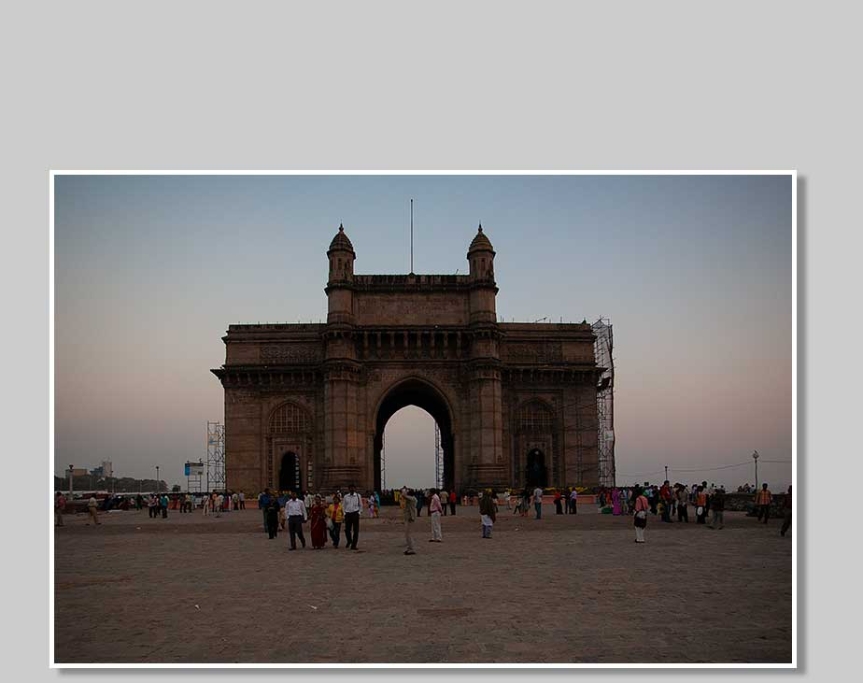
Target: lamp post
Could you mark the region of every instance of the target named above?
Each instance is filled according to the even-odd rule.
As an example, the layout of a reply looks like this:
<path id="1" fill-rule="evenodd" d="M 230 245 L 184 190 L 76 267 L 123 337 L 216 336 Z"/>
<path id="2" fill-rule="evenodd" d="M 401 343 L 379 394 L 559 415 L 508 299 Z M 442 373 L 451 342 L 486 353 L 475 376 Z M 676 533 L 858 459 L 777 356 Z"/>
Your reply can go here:
<path id="1" fill-rule="evenodd" d="M 754 460 L 755 468 L 755 488 L 757 494 L 759 486 L 758 477 L 758 472 L 757 463 L 759 456 L 757 450 L 753 452 L 752 456 Z"/>
<path id="2" fill-rule="evenodd" d="M 156 469 L 157 478 L 156 476 L 157 486 L 157 493 L 160 493 L 160 485 L 159 472 L 160 468 L 157 464 Z"/>
<path id="3" fill-rule="evenodd" d="M 72 463 L 69 466 L 69 497 L 71 502 L 73 496 L 73 468 L 74 470 Z"/>

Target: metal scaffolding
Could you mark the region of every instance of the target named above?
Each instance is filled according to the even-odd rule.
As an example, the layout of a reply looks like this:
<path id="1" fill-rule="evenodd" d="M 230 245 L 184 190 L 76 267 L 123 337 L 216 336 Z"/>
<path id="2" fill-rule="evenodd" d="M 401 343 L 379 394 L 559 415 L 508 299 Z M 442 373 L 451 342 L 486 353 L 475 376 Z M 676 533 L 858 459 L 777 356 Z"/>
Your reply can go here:
<path id="1" fill-rule="evenodd" d="M 207 486 L 206 490 L 210 492 L 214 490 L 225 490 L 226 484 L 225 451 L 225 427 L 222 423 L 207 421 L 207 449 L 206 474 Z"/>
<path id="2" fill-rule="evenodd" d="M 439 490 L 443 488 L 444 480 L 444 464 L 441 449 L 440 431 L 437 422 L 435 422 L 434 427 L 435 460 L 435 478 L 436 486 Z"/>
<path id="3" fill-rule="evenodd" d="M 598 455 L 599 485 L 612 487 L 616 485 L 615 457 L 614 406 L 614 369 L 613 346 L 613 329 L 609 319 L 601 318 L 591 325 L 595 336 L 595 360 L 598 367 L 603 368 L 597 388 L 597 401 L 598 437 L 597 447 Z"/>
<path id="4" fill-rule="evenodd" d="M 381 489 L 386 491 L 386 467 L 385 444 L 385 430 L 381 437 L 382 441 L 381 452 L 380 464 L 381 470 Z"/>

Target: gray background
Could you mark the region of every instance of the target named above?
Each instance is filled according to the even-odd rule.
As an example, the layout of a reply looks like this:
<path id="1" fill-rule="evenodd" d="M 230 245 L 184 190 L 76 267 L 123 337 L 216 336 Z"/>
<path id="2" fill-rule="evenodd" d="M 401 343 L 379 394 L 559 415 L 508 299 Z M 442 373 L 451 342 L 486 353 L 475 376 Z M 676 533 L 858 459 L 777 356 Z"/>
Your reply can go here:
<path id="1" fill-rule="evenodd" d="M 835 673 L 850 665 L 857 640 L 848 598 L 859 593 L 852 583 L 857 537 L 841 530 L 843 520 L 857 515 L 859 460 L 846 426 L 856 424 L 860 367 L 854 342 L 858 261 L 850 233 L 859 226 L 857 154 L 859 150 L 859 14 L 854 4 L 786 2 L 696 3 L 323 3 L 297 9 L 265 4 L 84 2 L 80 3 L 20 3 L 4 9 L 2 25 L 3 121 L 2 173 L 4 381 L 6 496 L 7 539 L 3 581 L 7 600 L 4 627 L 7 668 L 35 680 L 139 677 L 152 672 L 60 672 L 47 670 L 48 573 L 46 536 L 51 523 L 41 484 L 48 475 L 48 169 L 279 169 L 789 169 L 799 169 L 799 506 L 796 532 L 799 538 L 799 663 L 804 677 Z M 640 677 L 725 676 L 728 672 L 640 672 Z M 626 673 L 581 670 L 578 675 L 612 681 Z M 484 678 L 536 676 L 522 672 L 490 671 Z M 160 678 L 213 676 L 202 671 L 165 673 Z M 316 672 L 303 677 L 345 678 L 348 672 Z M 218 680 L 239 680 L 250 673 L 226 670 Z M 11 473 L 35 484 L 10 489 Z M 394 671 L 359 674 L 367 679 L 404 675 Z M 734 672 L 744 678 L 785 673 Z M 454 673 L 439 669 L 428 676 L 454 678 Z"/>

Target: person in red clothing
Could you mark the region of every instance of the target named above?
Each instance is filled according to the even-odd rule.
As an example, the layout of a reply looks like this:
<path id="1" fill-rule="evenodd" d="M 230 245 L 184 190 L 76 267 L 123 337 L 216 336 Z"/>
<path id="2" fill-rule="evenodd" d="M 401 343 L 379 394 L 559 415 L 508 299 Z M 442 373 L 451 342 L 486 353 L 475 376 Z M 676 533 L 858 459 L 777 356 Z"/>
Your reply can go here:
<path id="1" fill-rule="evenodd" d="M 562 499 L 562 495 L 560 491 L 556 489 L 554 495 L 553 499 L 554 505 L 556 509 L 556 514 L 563 514 L 561 499 Z"/>
<path id="2" fill-rule="evenodd" d="M 452 515 L 456 515 L 456 504 L 457 498 L 456 494 L 454 490 L 451 490 L 449 496 L 450 510 Z"/>
<path id="3" fill-rule="evenodd" d="M 663 504 L 662 521 L 668 523 L 672 522 L 671 515 L 671 502 L 672 504 L 671 488 L 668 480 L 665 480 L 659 492 L 660 498 Z"/>

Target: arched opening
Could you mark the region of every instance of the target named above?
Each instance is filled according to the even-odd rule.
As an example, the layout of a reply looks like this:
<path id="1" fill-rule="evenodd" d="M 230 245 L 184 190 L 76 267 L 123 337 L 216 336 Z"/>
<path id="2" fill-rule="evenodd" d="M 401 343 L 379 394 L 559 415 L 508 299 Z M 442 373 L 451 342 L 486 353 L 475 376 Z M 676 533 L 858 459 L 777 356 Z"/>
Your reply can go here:
<path id="1" fill-rule="evenodd" d="M 454 436 L 450 410 L 446 401 L 439 391 L 426 382 L 416 379 L 411 379 L 398 384 L 390 390 L 379 406 L 376 419 L 376 429 L 374 439 L 374 482 L 375 490 L 382 490 L 381 473 L 381 457 L 384 431 L 387 423 L 396 412 L 407 406 L 416 406 L 426 411 L 437 423 L 440 433 L 443 468 L 443 487 L 452 491 L 459 484 L 455 480 L 454 453 Z M 394 482 L 388 479 L 387 485 L 390 489 L 408 482 Z"/>
<path id="2" fill-rule="evenodd" d="M 296 453 L 288 451 L 282 455 L 279 473 L 278 487 L 280 491 L 295 491 L 299 492 L 301 489 L 301 471 L 299 458 Z"/>
<path id="3" fill-rule="evenodd" d="M 528 452 L 526 461 L 525 478 L 527 486 L 538 486 L 544 488 L 548 486 L 548 480 L 547 469 L 545 463 L 545 455 L 540 449 L 533 449 Z"/>

